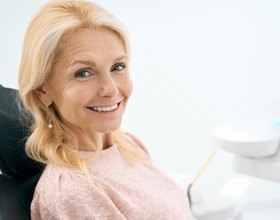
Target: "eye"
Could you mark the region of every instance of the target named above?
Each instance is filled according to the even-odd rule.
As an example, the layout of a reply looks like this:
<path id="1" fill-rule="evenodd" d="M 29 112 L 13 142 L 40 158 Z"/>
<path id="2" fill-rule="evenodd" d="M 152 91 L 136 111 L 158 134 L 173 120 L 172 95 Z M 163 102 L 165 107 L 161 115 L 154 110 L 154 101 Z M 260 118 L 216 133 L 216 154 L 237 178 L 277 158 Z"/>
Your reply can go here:
<path id="1" fill-rule="evenodd" d="M 121 63 L 117 63 L 119 64 L 115 64 L 112 68 L 111 71 L 120 71 L 124 70 L 126 66 L 124 65 L 126 64 Z"/>
<path id="2" fill-rule="evenodd" d="M 92 74 L 87 70 L 81 70 L 77 72 L 76 71 L 75 76 L 77 78 L 86 78 L 90 76 Z"/>

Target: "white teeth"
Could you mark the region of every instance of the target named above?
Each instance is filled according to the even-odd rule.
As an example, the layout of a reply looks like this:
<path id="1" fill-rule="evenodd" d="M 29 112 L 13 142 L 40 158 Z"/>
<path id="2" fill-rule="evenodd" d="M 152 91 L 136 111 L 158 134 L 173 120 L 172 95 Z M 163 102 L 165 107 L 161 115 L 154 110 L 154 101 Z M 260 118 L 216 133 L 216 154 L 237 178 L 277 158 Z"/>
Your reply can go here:
<path id="1" fill-rule="evenodd" d="M 115 105 L 108 107 L 94 107 L 96 106 L 91 107 L 92 110 L 100 112 L 107 112 L 115 110 L 118 106 L 118 104 L 115 104 Z"/>

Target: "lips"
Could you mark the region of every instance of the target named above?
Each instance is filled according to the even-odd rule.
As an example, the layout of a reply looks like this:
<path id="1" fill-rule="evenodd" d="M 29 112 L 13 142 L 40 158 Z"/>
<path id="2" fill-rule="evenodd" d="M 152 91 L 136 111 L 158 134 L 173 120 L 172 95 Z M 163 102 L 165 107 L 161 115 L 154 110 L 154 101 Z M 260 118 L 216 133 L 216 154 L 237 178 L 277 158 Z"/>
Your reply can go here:
<path id="1" fill-rule="evenodd" d="M 88 106 L 87 108 L 93 111 L 98 112 L 111 112 L 117 109 L 120 103 L 120 102 L 111 106 Z"/>

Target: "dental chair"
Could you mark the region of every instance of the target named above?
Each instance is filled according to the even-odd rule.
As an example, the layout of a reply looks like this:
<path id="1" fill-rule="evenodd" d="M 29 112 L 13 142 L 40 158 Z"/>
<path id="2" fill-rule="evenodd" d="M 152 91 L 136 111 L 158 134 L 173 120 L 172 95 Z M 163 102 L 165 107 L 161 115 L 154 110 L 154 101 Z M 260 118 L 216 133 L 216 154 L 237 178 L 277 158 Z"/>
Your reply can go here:
<path id="1" fill-rule="evenodd" d="M 30 219 L 30 205 L 32 200 L 35 187 L 42 173 L 42 166 L 36 163 L 27 157 L 24 149 L 26 140 L 29 132 L 29 125 L 32 120 L 31 116 L 27 113 L 23 114 L 23 107 L 17 103 L 18 91 L 13 89 L 6 88 L 0 85 L 0 171 L 0 220 L 26 220 Z"/>

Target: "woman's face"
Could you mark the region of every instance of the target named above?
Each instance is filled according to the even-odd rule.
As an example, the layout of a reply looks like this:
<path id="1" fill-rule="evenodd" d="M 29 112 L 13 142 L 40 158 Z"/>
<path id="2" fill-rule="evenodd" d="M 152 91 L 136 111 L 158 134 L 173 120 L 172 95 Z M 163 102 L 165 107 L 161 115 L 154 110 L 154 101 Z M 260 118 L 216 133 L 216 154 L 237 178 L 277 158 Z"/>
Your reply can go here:
<path id="1" fill-rule="evenodd" d="M 67 41 L 54 66 L 50 80 L 47 83 L 43 88 L 41 98 L 49 99 L 56 107 L 64 122 L 74 131 L 79 130 L 89 132 L 100 132 L 105 133 L 113 131 L 120 127 L 122 117 L 129 97 L 132 91 L 132 83 L 129 74 L 128 67 L 129 61 L 124 50 L 123 44 L 117 34 L 110 30 L 103 28 L 99 28 L 95 30 L 82 29 L 72 35 Z"/>

